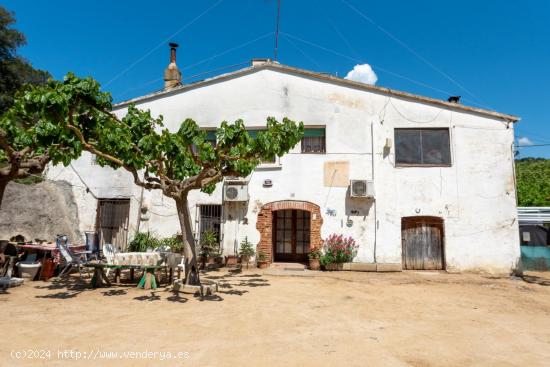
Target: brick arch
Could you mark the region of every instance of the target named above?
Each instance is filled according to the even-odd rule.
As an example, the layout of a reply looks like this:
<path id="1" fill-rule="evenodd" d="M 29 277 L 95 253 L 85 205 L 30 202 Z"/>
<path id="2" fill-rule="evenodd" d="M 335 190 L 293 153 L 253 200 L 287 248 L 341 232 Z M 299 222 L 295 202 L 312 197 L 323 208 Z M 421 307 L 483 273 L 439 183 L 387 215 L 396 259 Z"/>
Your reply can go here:
<path id="1" fill-rule="evenodd" d="M 270 264 L 273 260 L 272 230 L 273 222 L 273 212 L 278 210 L 291 209 L 302 210 L 310 212 L 311 221 L 310 232 L 310 248 L 322 245 L 321 232 L 320 232 L 323 221 L 319 206 L 310 202 L 293 200 L 285 200 L 268 203 L 262 206 L 258 214 L 256 228 L 260 233 L 260 240 L 257 246 L 257 251 L 261 251 L 266 254 Z"/>

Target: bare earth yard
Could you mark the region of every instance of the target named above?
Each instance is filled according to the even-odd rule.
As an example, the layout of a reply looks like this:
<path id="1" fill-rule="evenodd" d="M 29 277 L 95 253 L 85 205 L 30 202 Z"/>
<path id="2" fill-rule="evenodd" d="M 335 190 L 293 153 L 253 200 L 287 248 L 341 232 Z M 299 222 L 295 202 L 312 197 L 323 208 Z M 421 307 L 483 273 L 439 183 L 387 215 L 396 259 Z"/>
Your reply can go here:
<path id="1" fill-rule="evenodd" d="M 278 366 L 544 366 L 550 359 L 550 274 L 530 273 L 523 280 L 466 274 L 404 272 L 400 273 L 318 273 L 314 276 L 290 276 L 294 273 L 281 271 L 284 276 L 263 274 L 261 270 L 252 269 L 242 273 L 210 272 L 207 277 L 219 280 L 221 288 L 217 296 L 200 299 L 191 295 L 175 295 L 165 286 L 153 292 L 137 289 L 132 285 L 93 290 L 78 282 L 78 276 L 73 274 L 69 281 L 32 282 L 0 294 L 1 320 L 0 366 L 70 365 L 163 366 Z M 84 354 L 112 352 L 170 352 L 175 358 L 178 352 L 186 352 L 175 359 L 161 360 L 160 355 L 146 360 L 142 355 L 109 357 L 114 359 L 85 360 L 61 359 L 58 350 Z M 50 360 L 16 359 L 15 351 L 50 350 Z"/>

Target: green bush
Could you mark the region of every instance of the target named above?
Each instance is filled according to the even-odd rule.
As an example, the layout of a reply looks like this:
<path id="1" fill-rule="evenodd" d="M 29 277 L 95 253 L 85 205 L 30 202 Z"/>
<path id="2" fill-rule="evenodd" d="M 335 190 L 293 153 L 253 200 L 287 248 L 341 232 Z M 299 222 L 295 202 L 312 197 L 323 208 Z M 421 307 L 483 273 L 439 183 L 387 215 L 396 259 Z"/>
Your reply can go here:
<path id="1" fill-rule="evenodd" d="M 246 236 L 245 238 L 241 243 L 239 253 L 240 256 L 248 257 L 248 258 L 252 257 L 255 253 L 255 250 L 252 244 L 248 240 Z"/>
<path id="2" fill-rule="evenodd" d="M 140 232 L 136 233 L 134 237 L 128 247 L 129 252 L 146 252 L 148 248 L 155 249 L 160 245 L 160 242 L 151 232 Z"/>
<path id="3" fill-rule="evenodd" d="M 206 231 L 201 234 L 200 247 L 200 255 L 203 257 L 214 257 L 219 256 L 220 252 L 220 247 L 218 237 L 216 233 L 212 231 Z"/>
<path id="4" fill-rule="evenodd" d="M 167 237 L 160 240 L 160 246 L 163 247 L 167 247 L 169 248 L 171 252 L 180 252 L 183 248 L 183 243 L 181 239 L 180 240 L 177 236 L 173 236 L 171 237 Z"/>

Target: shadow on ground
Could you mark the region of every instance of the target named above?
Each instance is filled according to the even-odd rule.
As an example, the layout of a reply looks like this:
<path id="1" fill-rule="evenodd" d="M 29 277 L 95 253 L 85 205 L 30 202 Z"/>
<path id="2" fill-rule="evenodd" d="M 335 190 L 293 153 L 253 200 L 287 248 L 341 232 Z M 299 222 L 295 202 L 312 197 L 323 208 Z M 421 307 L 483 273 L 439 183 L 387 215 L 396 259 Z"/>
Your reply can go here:
<path id="1" fill-rule="evenodd" d="M 544 286 L 550 286 L 550 279 L 531 275 L 523 275 L 522 278 L 524 281 L 532 284 L 536 284 Z"/>
<path id="2" fill-rule="evenodd" d="M 185 296 L 190 296 L 199 301 L 211 301 L 218 302 L 223 301 L 225 296 L 242 296 L 249 292 L 252 288 L 270 286 L 269 280 L 263 278 L 261 274 L 253 273 L 249 273 L 243 274 L 241 270 L 237 269 L 222 269 L 206 270 L 201 272 L 202 278 L 207 281 L 213 281 L 218 283 L 218 292 L 213 295 L 187 295 L 177 292 L 173 292 L 170 285 L 163 284 L 163 286 L 154 290 L 143 290 L 143 294 L 133 297 L 133 300 L 145 302 L 153 302 L 165 300 L 170 302 L 179 303 L 185 303 L 190 300 Z M 130 294 L 130 290 L 136 286 L 136 282 L 132 283 L 123 282 L 120 284 L 113 284 L 109 287 L 94 289 L 91 288 L 90 279 L 85 276 L 81 278 L 76 274 L 72 274 L 61 278 L 53 278 L 48 281 L 35 286 L 36 289 L 45 290 L 46 294 L 34 296 L 38 298 L 67 300 L 74 298 L 85 292 L 99 292 L 105 297 L 126 297 Z"/>
<path id="3" fill-rule="evenodd" d="M 64 299 L 69 299 L 73 298 L 77 296 L 83 292 L 90 289 L 90 283 L 83 279 L 76 277 L 68 276 L 61 278 L 53 278 L 48 282 L 43 285 L 39 285 L 35 286 L 36 289 L 51 290 L 51 291 L 60 290 L 60 292 L 50 293 L 43 295 L 38 295 L 34 297 L 39 298 Z"/>

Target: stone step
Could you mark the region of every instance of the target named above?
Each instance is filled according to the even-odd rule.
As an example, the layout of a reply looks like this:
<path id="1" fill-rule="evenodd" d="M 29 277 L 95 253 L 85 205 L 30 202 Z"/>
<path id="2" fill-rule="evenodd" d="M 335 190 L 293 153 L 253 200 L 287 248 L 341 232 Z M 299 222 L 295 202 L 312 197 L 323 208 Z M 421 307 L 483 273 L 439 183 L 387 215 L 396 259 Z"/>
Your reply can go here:
<path id="1" fill-rule="evenodd" d="M 282 270 L 299 271 L 303 271 L 306 269 L 306 265 L 299 263 L 290 263 L 276 262 L 271 264 L 270 268 L 273 269 Z"/>

